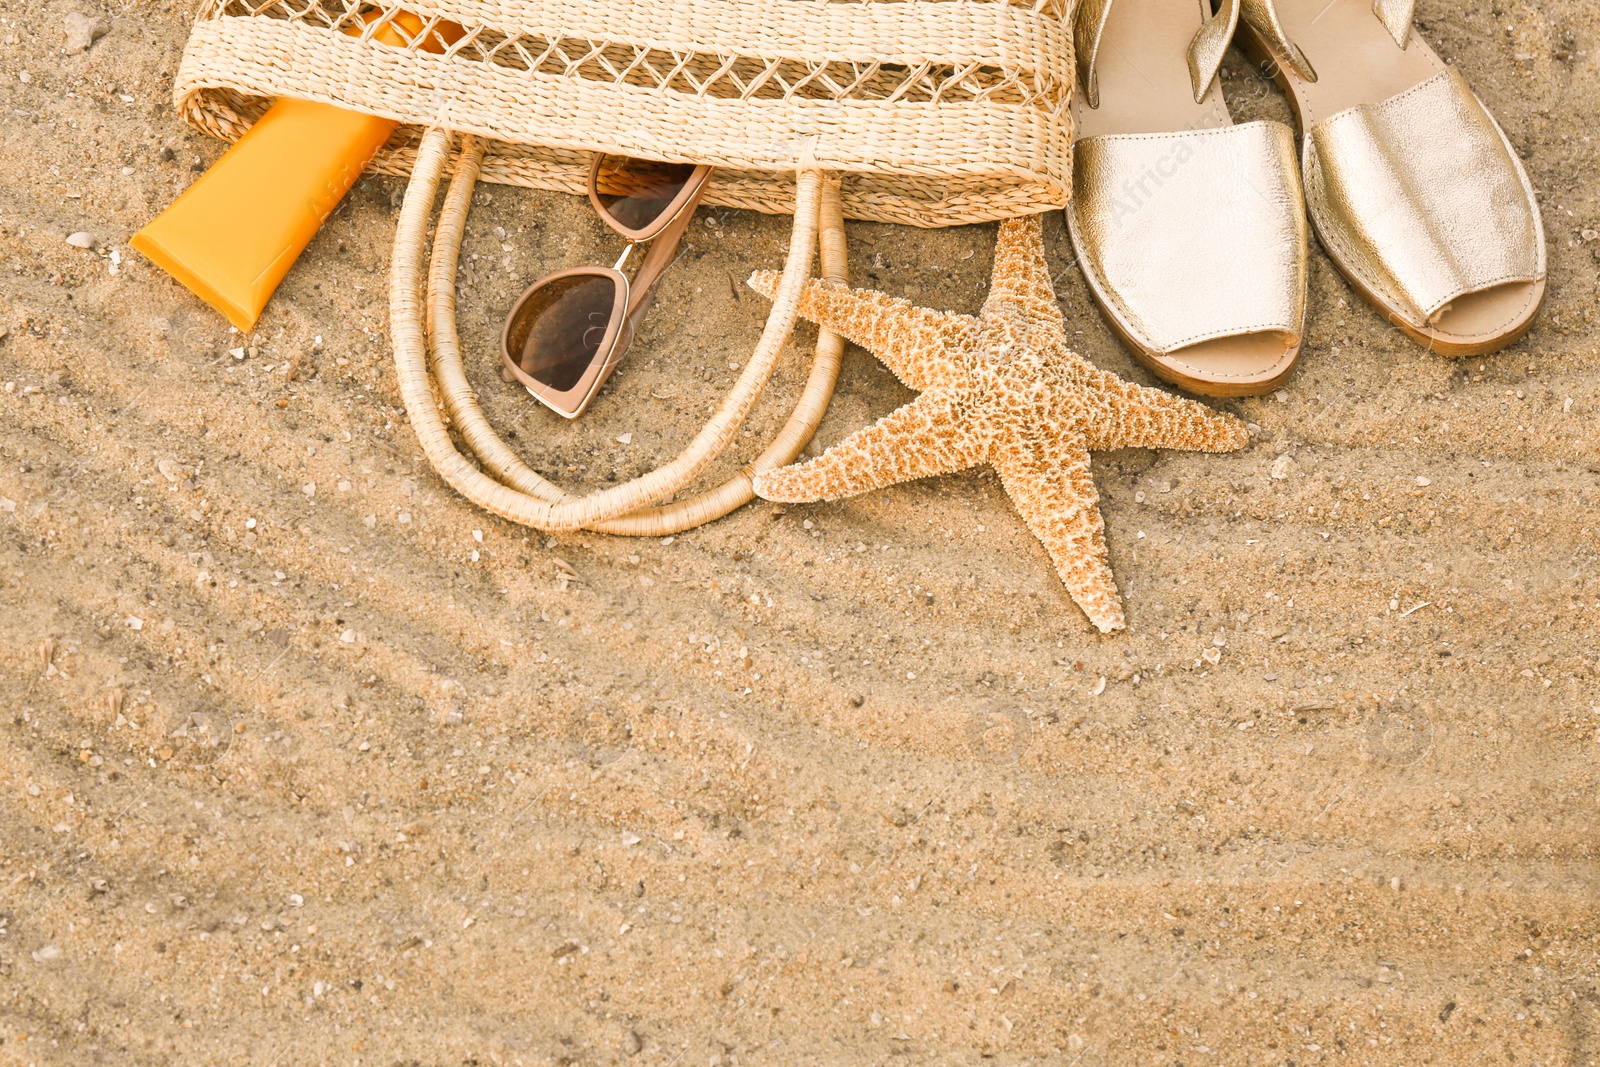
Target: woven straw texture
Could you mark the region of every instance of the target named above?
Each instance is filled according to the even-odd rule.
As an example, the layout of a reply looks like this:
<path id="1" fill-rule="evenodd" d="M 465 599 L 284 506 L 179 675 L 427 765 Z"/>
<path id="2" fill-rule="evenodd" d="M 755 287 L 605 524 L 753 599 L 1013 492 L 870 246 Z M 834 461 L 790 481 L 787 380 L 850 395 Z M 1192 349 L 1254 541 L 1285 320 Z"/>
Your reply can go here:
<path id="1" fill-rule="evenodd" d="M 179 110 L 192 125 L 234 141 L 279 95 L 320 100 L 403 123 L 373 166 L 384 173 L 409 174 L 422 128 L 435 125 L 487 139 L 483 180 L 581 193 L 593 151 L 717 166 L 706 202 L 776 213 L 794 212 L 796 169 L 820 169 L 840 174 L 847 217 L 937 227 L 1019 216 L 1065 205 L 1070 188 L 1074 67 L 1070 28 L 1072 0 L 459 0 L 404 5 L 428 23 L 404 48 L 374 41 L 395 10 L 347 0 L 206 0 L 182 59 L 174 90 Z M 441 53 L 420 47 L 441 22 L 466 29 Z"/>

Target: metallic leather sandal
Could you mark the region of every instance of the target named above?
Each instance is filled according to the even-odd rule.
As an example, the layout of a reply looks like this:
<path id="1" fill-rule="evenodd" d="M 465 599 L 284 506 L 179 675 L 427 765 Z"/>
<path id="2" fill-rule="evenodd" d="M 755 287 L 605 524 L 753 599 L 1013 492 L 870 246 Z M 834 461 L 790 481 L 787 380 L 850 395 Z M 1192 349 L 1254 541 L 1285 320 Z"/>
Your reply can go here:
<path id="1" fill-rule="evenodd" d="M 1545 291 L 1546 249 L 1540 212 L 1528 176 L 1504 133 L 1461 77 L 1412 32 L 1412 0 L 1243 0 L 1241 43 L 1279 82 L 1294 101 L 1303 138 L 1304 191 L 1312 221 L 1327 254 L 1364 297 L 1414 341 L 1445 356 L 1473 356 L 1496 351 L 1519 340 L 1531 326 Z"/>
<path id="2" fill-rule="evenodd" d="M 1206 0 L 1082 0 L 1074 25 L 1079 73 L 1073 200 L 1066 210 L 1069 232 L 1093 296 L 1128 348 L 1160 378 L 1192 392 L 1213 396 L 1253 396 L 1273 390 L 1289 377 L 1299 357 L 1305 314 L 1307 227 L 1291 129 L 1279 122 L 1232 123 L 1217 73 L 1239 20 L 1239 0 L 1226 0 L 1215 16 Z"/>

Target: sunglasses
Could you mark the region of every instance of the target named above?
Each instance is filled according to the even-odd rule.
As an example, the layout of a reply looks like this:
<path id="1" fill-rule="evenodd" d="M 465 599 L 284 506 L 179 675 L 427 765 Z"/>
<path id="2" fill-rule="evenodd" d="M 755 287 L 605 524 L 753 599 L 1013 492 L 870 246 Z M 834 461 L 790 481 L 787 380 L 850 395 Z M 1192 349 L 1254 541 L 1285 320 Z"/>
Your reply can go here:
<path id="1" fill-rule="evenodd" d="M 531 285 L 516 302 L 502 331 L 501 352 L 506 372 L 542 403 L 569 420 L 582 414 L 623 357 L 653 299 L 655 286 L 672 260 L 697 207 L 713 167 L 665 163 L 596 154 L 588 179 L 588 197 L 604 222 L 628 241 L 614 267 L 580 267 L 552 273 Z M 653 241 L 633 281 L 621 272 L 635 246 Z"/>

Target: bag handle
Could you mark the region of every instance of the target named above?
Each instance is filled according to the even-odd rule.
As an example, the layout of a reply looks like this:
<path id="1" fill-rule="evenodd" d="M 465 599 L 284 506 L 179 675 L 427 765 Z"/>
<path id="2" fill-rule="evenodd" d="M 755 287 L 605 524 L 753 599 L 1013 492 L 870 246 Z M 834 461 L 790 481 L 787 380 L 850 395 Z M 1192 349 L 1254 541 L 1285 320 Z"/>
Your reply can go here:
<path id="1" fill-rule="evenodd" d="M 798 174 L 794 230 L 784 271 L 762 336 L 734 388 L 685 450 L 661 468 L 621 485 L 578 498 L 567 494 L 525 465 L 490 427 L 464 374 L 454 312 L 456 271 L 462 234 L 483 155 L 481 139 L 465 137 L 441 215 L 428 274 L 427 323 L 423 323 L 422 259 L 428 221 L 449 154 L 449 134 L 432 128 L 422 138 L 397 225 L 390 284 L 391 332 L 402 399 L 425 454 L 443 479 L 469 500 L 510 521 L 551 532 L 584 528 L 623 535 L 654 536 L 686 530 L 724 515 L 753 498 L 753 475 L 791 462 L 812 436 L 832 394 L 844 345 L 841 337 L 821 331 L 811 373 L 790 420 L 761 456 L 722 486 L 665 507 L 653 506 L 684 488 L 720 454 L 734 438 L 766 384 L 797 319 L 799 302 L 821 234 L 824 275 L 842 281 L 845 274 L 845 246 L 837 183 L 814 170 Z M 489 473 L 482 472 L 456 450 L 435 400 L 429 368 L 429 334 L 442 406 Z"/>

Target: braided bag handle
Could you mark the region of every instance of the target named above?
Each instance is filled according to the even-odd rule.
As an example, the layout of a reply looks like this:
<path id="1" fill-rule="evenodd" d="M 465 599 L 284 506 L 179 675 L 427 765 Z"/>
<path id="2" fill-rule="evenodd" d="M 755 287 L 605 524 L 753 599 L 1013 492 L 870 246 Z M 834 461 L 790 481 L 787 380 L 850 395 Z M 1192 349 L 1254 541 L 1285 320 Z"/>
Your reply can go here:
<path id="1" fill-rule="evenodd" d="M 480 138 L 464 137 L 441 214 L 424 288 L 424 251 L 429 219 L 450 155 L 448 132 L 432 127 L 422 137 L 397 224 L 390 281 L 391 332 L 402 399 L 425 454 L 440 476 L 466 498 L 507 520 L 546 531 L 589 529 L 621 535 L 654 536 L 679 532 L 723 516 L 753 498 L 753 475 L 791 462 L 810 439 L 832 395 L 844 342 L 836 334 L 821 331 L 811 373 L 791 418 L 760 457 L 723 485 L 667 506 L 657 505 L 687 487 L 732 442 L 768 381 L 797 318 L 801 292 L 809 279 L 820 236 L 824 276 L 843 282 L 847 263 L 838 185 L 816 170 L 803 170 L 797 179 L 795 221 L 785 268 L 763 333 L 733 389 L 683 452 L 658 469 L 623 484 L 581 497 L 567 494 L 525 465 L 490 427 L 465 375 L 455 317 L 455 281 L 462 235 L 485 149 Z M 458 451 L 447 430 L 441 406 L 485 469 L 481 470 Z"/>

